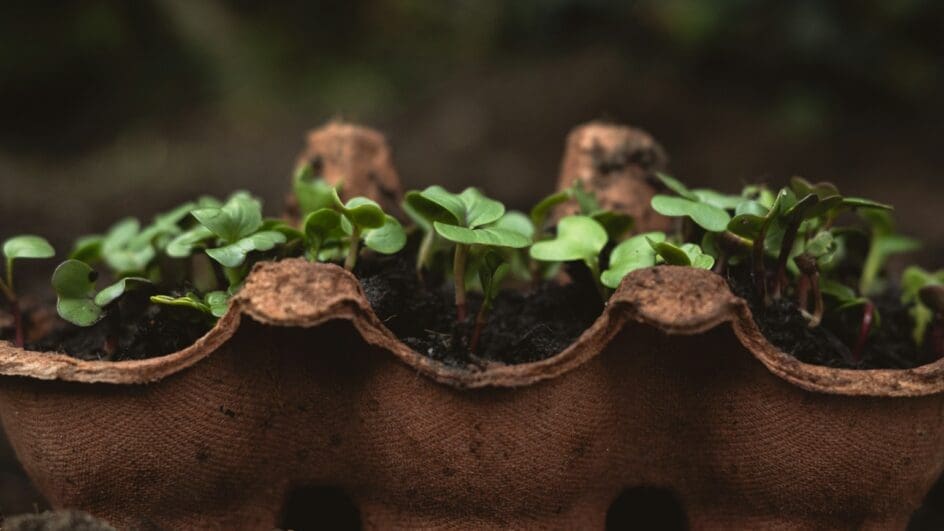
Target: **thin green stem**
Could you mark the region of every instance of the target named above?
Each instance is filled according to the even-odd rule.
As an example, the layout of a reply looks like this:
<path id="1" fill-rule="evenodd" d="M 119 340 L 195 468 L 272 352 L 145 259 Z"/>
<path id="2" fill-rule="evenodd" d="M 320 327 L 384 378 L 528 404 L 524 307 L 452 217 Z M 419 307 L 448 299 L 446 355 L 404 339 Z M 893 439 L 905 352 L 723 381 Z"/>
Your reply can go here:
<path id="1" fill-rule="evenodd" d="M 453 268 L 455 289 L 455 303 L 457 311 L 457 321 L 461 322 L 465 320 L 467 315 L 467 309 L 465 279 L 466 265 L 468 250 L 468 246 L 463 244 L 457 244 L 455 251 Z"/>
<path id="2" fill-rule="evenodd" d="M 9 286 L 2 280 L 0 280 L 0 292 L 9 300 L 7 301 L 13 302 L 17 300 L 15 293 L 10 286 Z"/>
<path id="3" fill-rule="evenodd" d="M 416 267 L 417 275 L 422 279 L 422 271 L 424 267 L 426 267 L 432 248 L 433 241 L 435 235 L 433 231 L 430 231 L 425 233 L 421 241 L 416 262 Z"/>
<path id="4" fill-rule="evenodd" d="M 236 286 L 242 282 L 244 278 L 244 272 L 243 267 L 234 268 L 224 267 L 223 271 L 227 281 L 230 287 Z"/>
<path id="5" fill-rule="evenodd" d="M 585 263 L 589 269 L 595 285 L 602 300 L 605 304 L 609 297 L 606 287 L 601 283 L 600 276 L 599 262 L 598 258 L 595 257 L 591 259 L 585 260 Z"/>
<path id="6" fill-rule="evenodd" d="M 360 230 L 355 227 L 351 235 L 348 252 L 344 266 L 346 270 L 353 271 L 354 267 L 355 267 L 359 251 L 360 237 Z"/>

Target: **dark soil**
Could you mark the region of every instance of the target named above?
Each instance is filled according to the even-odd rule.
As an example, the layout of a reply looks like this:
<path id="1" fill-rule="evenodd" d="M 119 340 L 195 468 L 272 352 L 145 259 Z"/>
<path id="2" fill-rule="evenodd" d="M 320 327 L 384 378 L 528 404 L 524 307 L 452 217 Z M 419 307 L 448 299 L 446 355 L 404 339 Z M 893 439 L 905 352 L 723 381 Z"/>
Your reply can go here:
<path id="1" fill-rule="evenodd" d="M 738 267 L 729 269 L 727 280 L 733 292 L 749 302 L 754 319 L 762 332 L 772 344 L 803 362 L 837 368 L 868 369 L 909 369 L 934 361 L 934 357 L 919 350 L 912 339 L 912 319 L 906 306 L 901 303 L 899 294 L 892 289 L 873 300 L 881 316 L 881 326 L 874 326 L 858 361 L 854 360 L 854 352 L 860 332 L 863 312 L 855 309 L 840 313 L 827 311 L 823 323 L 815 328 L 810 328 L 798 308 L 790 293 L 767 308 L 755 289 L 749 267 Z"/>
<path id="2" fill-rule="evenodd" d="M 212 327 L 212 322 L 202 313 L 181 308 L 172 308 L 153 304 L 148 300 L 150 293 L 145 290 L 136 290 L 128 293 L 109 307 L 108 314 L 97 324 L 86 328 L 75 326 L 64 322 L 41 340 L 26 345 L 28 350 L 62 352 L 78 359 L 116 361 L 152 358 L 172 353 L 191 345 Z"/>
<path id="3" fill-rule="evenodd" d="M 589 277 L 577 264 L 567 270 L 573 281 L 564 285 L 547 281 L 536 289 L 521 291 L 505 290 L 497 298 L 481 338 L 475 362 L 490 361 L 512 364 L 531 362 L 549 358 L 566 348 L 601 315 L 603 305 Z M 361 261 L 356 271 L 368 299 L 380 319 L 406 344 L 418 352 L 453 366 L 466 366 L 471 360 L 468 344 L 473 322 L 480 305 L 480 297 L 473 293 L 469 295 L 469 316 L 465 322 L 456 324 L 452 285 L 439 279 L 428 278 L 420 282 L 407 252 L 393 256 Z"/>

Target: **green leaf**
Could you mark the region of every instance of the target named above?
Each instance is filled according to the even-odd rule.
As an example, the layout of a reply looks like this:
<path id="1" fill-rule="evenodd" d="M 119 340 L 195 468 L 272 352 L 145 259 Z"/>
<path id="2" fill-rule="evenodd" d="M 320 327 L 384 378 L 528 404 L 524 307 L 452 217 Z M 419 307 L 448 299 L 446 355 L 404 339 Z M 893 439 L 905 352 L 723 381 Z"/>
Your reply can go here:
<path id="1" fill-rule="evenodd" d="M 335 205 L 348 219 L 352 223 L 362 230 L 367 229 L 376 229 L 381 227 L 385 224 L 386 216 L 382 209 L 376 202 L 364 197 L 356 197 L 343 204 L 335 191 Z"/>
<path id="2" fill-rule="evenodd" d="M 209 308 L 196 294 L 191 292 L 184 296 L 178 297 L 160 294 L 151 296 L 150 301 L 155 304 L 178 307 L 183 307 L 195 309 L 205 313 L 210 313 Z"/>
<path id="3" fill-rule="evenodd" d="M 655 175 L 664 185 L 679 196 L 693 202 L 699 202 L 700 200 L 699 196 L 694 192 L 690 190 L 678 180 L 670 176 L 660 172 L 656 172 Z"/>
<path id="4" fill-rule="evenodd" d="M 688 256 L 692 267 L 702 269 L 711 270 L 715 263 L 714 256 L 704 253 L 699 245 L 692 243 L 686 243 L 681 246 L 681 248 Z"/>
<path id="5" fill-rule="evenodd" d="M 647 241 L 659 257 L 667 264 L 681 266 L 691 266 L 692 264 L 690 257 L 683 249 L 669 242 L 664 241 L 658 242 L 651 239 Z"/>
<path id="6" fill-rule="evenodd" d="M 630 215 L 609 211 L 601 211 L 590 216 L 601 225 L 607 232 L 609 239 L 616 241 L 620 240 L 634 225 L 634 219 Z"/>
<path id="7" fill-rule="evenodd" d="M 626 275 L 633 271 L 655 265 L 657 255 L 649 241 L 664 242 L 667 236 L 661 232 L 651 232 L 634 236 L 622 242 L 612 250 L 609 261 L 609 268 L 601 274 L 601 280 L 605 286 L 615 289 Z"/>
<path id="8" fill-rule="evenodd" d="M 535 231 L 535 227 L 529 217 L 518 211 L 508 211 L 499 219 L 489 226 L 495 228 L 504 229 L 516 232 L 528 238 L 529 240 L 533 238 Z"/>
<path id="9" fill-rule="evenodd" d="M 573 196 L 569 190 L 565 190 L 553 194 L 546 197 L 533 207 L 530 213 L 531 222 L 536 230 L 542 230 L 552 209 L 558 205 L 567 201 Z"/>
<path id="10" fill-rule="evenodd" d="M 651 204 L 654 210 L 663 215 L 673 217 L 687 216 L 707 231 L 718 232 L 725 230 L 732 217 L 723 209 L 704 203 L 697 202 L 681 197 L 676 197 L 661 195 L 657 195 L 652 198 Z"/>
<path id="11" fill-rule="evenodd" d="M 228 308 L 228 304 L 231 297 L 230 294 L 224 291 L 213 291 L 205 295 L 204 301 L 209 308 L 211 314 L 215 317 L 222 317 L 226 312 Z"/>
<path id="12" fill-rule="evenodd" d="M 60 264 L 53 273 L 52 280 L 53 287 L 58 296 L 57 311 L 62 318 L 76 325 L 85 327 L 94 324 L 100 320 L 103 314 L 102 308 L 94 303 L 93 297 L 95 288 L 94 284 L 97 274 L 93 269 L 83 262 L 70 259 Z"/>
<path id="13" fill-rule="evenodd" d="M 877 202 L 863 198 L 853 197 L 845 197 L 842 202 L 842 207 L 854 209 L 871 209 L 889 211 L 894 211 L 894 206 Z"/>
<path id="14" fill-rule="evenodd" d="M 876 290 L 878 276 L 889 258 L 893 255 L 915 251 L 922 246 L 918 240 L 895 234 L 878 234 L 873 237 L 867 257 L 862 270 L 859 289 L 860 293 L 868 296 L 874 294 Z"/>
<path id="15" fill-rule="evenodd" d="M 821 279 L 820 284 L 820 289 L 823 294 L 834 298 L 841 303 L 843 303 L 857 299 L 858 297 L 854 289 L 833 279 Z"/>
<path id="16" fill-rule="evenodd" d="M 54 256 L 55 252 L 53 248 L 46 239 L 35 235 L 21 235 L 10 238 L 3 243 L 3 253 L 6 259 L 8 266 L 13 260 L 22 258 L 29 259 L 34 259 L 49 258 Z"/>
<path id="17" fill-rule="evenodd" d="M 383 226 L 379 228 L 368 230 L 364 239 L 364 244 L 369 248 L 377 252 L 384 254 L 393 254 L 398 252 L 406 245 L 406 235 L 400 223 L 396 219 L 391 216 L 387 215 L 386 220 Z"/>
<path id="18" fill-rule="evenodd" d="M 148 239 L 140 238 L 140 224 L 138 220 L 133 218 L 126 218 L 112 226 L 105 235 L 101 247 L 101 255 L 108 266 L 119 275 L 144 271 L 156 255 L 156 251 Z"/>
<path id="19" fill-rule="evenodd" d="M 68 258 L 79 260 L 88 263 L 97 263 L 101 258 L 104 237 L 100 235 L 91 235 L 79 238 L 75 243 L 73 249 L 69 254 Z"/>
<path id="20" fill-rule="evenodd" d="M 334 205 L 336 188 L 322 179 L 315 176 L 311 163 L 299 165 L 293 180 L 293 190 L 302 216 L 324 208 L 330 208 Z"/>
<path id="21" fill-rule="evenodd" d="M 284 234 L 276 231 L 263 231 L 248 236 L 228 245 L 222 247 L 211 249 L 207 249 L 206 254 L 225 267 L 230 268 L 235 268 L 241 266 L 245 261 L 247 254 L 254 251 L 265 251 L 270 250 L 279 244 L 287 242 Z"/>
<path id="22" fill-rule="evenodd" d="M 263 224 L 261 208 L 261 202 L 244 192 L 237 192 L 222 207 L 197 209 L 191 212 L 199 223 L 209 229 L 225 243 L 233 243 L 257 231 Z"/>
<path id="23" fill-rule="evenodd" d="M 570 189 L 570 193 L 577 203 L 581 214 L 590 216 L 600 211 L 601 207 L 594 194 L 590 191 L 584 188 L 584 182 L 580 180 L 575 181 Z"/>
<path id="24" fill-rule="evenodd" d="M 483 293 L 483 304 L 486 309 L 491 308 L 493 301 L 497 297 L 501 283 L 509 270 L 509 265 L 499 253 L 489 249 L 483 257 L 478 268 L 478 273 Z"/>
<path id="25" fill-rule="evenodd" d="M 94 298 L 95 304 L 101 307 L 104 307 L 116 300 L 130 290 L 153 286 L 150 280 L 140 277 L 126 277 L 101 290 Z"/>
<path id="26" fill-rule="evenodd" d="M 304 233 L 280 219 L 265 219 L 260 229 L 262 231 L 274 231 L 279 232 L 286 236 L 287 241 L 299 240 L 304 238 Z"/>
<path id="27" fill-rule="evenodd" d="M 707 189 L 697 189 L 692 192 L 697 198 L 697 201 L 703 203 L 725 210 L 734 210 L 746 200 L 740 196 L 734 196 L 723 194 L 713 190 Z"/>
<path id="28" fill-rule="evenodd" d="M 497 201 L 488 198 L 474 188 L 468 188 L 458 195 L 453 194 L 438 186 L 431 186 L 421 192 L 409 192 L 405 199 L 415 212 L 432 223 L 437 222 L 444 224 L 460 226 L 472 229 L 489 224 L 501 218 L 505 210 L 504 206 Z"/>
<path id="29" fill-rule="evenodd" d="M 836 243 L 832 234 L 826 230 L 815 235 L 805 246 L 805 253 L 816 259 L 822 258 L 836 250 Z"/>
<path id="30" fill-rule="evenodd" d="M 341 227 L 341 214 L 328 208 L 322 208 L 307 215 L 302 225 L 308 247 L 313 257 L 316 257 L 319 251 L 328 240 L 340 238 L 342 234 Z"/>
<path id="31" fill-rule="evenodd" d="M 179 235 L 168 243 L 165 250 L 168 256 L 175 258 L 185 258 L 191 255 L 195 247 L 214 237 L 214 233 L 209 229 L 201 225 L 195 227 Z"/>
<path id="32" fill-rule="evenodd" d="M 455 243 L 470 245 L 494 246 L 516 248 L 523 248 L 531 245 L 531 239 L 513 230 L 490 227 L 485 227 L 474 229 L 435 222 L 434 227 L 437 233 L 445 239 Z"/>
<path id="33" fill-rule="evenodd" d="M 534 259 L 542 261 L 560 262 L 578 260 L 597 260 L 600 253 L 608 241 L 608 236 L 605 229 L 598 223 L 588 216 L 568 216 L 561 219 L 557 226 L 557 234 L 554 239 L 535 243 L 530 250 L 530 256 Z"/>

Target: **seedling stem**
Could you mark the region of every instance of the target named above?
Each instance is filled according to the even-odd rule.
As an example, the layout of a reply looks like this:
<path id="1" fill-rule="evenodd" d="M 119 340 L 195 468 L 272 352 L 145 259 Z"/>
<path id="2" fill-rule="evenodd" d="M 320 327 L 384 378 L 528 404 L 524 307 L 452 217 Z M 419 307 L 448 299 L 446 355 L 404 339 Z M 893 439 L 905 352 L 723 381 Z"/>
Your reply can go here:
<path id="1" fill-rule="evenodd" d="M 467 309 L 465 279 L 466 265 L 468 250 L 468 245 L 462 244 L 457 244 L 455 249 L 454 262 L 455 303 L 457 311 L 457 321 L 461 322 L 465 321 L 467 314 Z"/>

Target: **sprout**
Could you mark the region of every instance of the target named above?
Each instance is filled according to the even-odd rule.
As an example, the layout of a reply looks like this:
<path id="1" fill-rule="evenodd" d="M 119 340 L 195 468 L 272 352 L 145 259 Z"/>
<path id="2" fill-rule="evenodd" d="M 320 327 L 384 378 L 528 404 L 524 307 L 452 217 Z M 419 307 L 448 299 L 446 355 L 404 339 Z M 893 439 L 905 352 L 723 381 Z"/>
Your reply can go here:
<path id="1" fill-rule="evenodd" d="M 916 266 L 912 266 L 905 270 L 901 281 L 902 293 L 902 303 L 911 305 L 911 313 L 914 325 L 913 336 L 915 343 L 919 346 L 925 345 L 929 336 L 932 338 L 932 351 L 939 356 L 944 355 L 944 307 L 941 306 L 940 287 L 944 285 L 944 270 L 930 272 Z"/>
<path id="2" fill-rule="evenodd" d="M 167 254 L 172 257 L 181 258 L 189 256 L 198 245 L 217 245 L 205 250 L 206 254 L 221 265 L 231 287 L 241 284 L 247 272 L 246 259 L 250 252 L 272 250 L 276 245 L 287 242 L 286 234 L 278 230 L 265 230 L 259 201 L 245 192 L 237 192 L 222 206 L 195 209 L 191 213 L 200 224 L 178 236 L 167 244 Z"/>
<path id="3" fill-rule="evenodd" d="M 149 297 L 152 303 L 175 307 L 180 307 L 193 309 L 201 312 L 213 318 L 218 318 L 224 315 L 227 310 L 230 294 L 225 291 L 218 290 L 207 293 L 204 297 L 200 297 L 197 293 L 190 292 L 181 297 L 177 297 L 166 295 L 156 295 Z"/>
<path id="4" fill-rule="evenodd" d="M 590 217 L 599 223 L 607 232 L 609 239 L 616 241 L 623 237 L 633 226 L 634 222 L 633 218 L 626 214 L 611 211 L 603 208 L 592 192 L 585 190 L 583 181 L 578 180 L 570 187 L 546 197 L 533 207 L 530 213 L 531 222 L 538 235 L 535 239 L 539 241 L 543 239 L 545 226 L 552 209 L 558 205 L 571 200 L 576 201 L 581 215 Z"/>
<path id="5" fill-rule="evenodd" d="M 465 321 L 467 314 L 466 291 L 465 284 L 468 255 L 471 247 L 484 249 L 495 248 L 524 248 L 531 244 L 531 238 L 517 230 L 495 224 L 505 215 L 505 207 L 499 202 L 488 198 L 474 188 L 469 188 L 459 194 L 453 194 L 438 186 L 431 186 L 424 190 L 408 192 L 405 199 L 405 208 L 415 216 L 425 221 L 427 227 L 431 226 L 438 236 L 454 245 L 453 273 L 455 285 L 455 300 L 457 321 Z"/>
<path id="6" fill-rule="evenodd" d="M 369 199 L 361 197 L 354 197 L 346 203 L 342 202 L 336 190 L 331 188 L 332 202 L 330 207 L 317 210 L 308 214 L 303 223 L 303 229 L 306 245 L 306 255 L 312 260 L 317 260 L 324 249 L 333 248 L 338 249 L 346 247 L 345 269 L 351 270 L 355 267 L 361 242 L 367 247 L 383 254 L 393 254 L 402 249 L 406 242 L 406 235 L 398 220 L 384 213 L 377 203 Z"/>
<path id="7" fill-rule="evenodd" d="M 679 246 L 667 241 L 656 241 L 649 238 L 648 242 L 658 256 L 661 261 L 656 263 L 663 263 L 671 265 L 690 267 L 701 269 L 710 269 L 714 266 L 715 260 L 712 256 L 705 254 L 698 245 L 691 243 L 686 243 Z"/>
<path id="8" fill-rule="evenodd" d="M 725 208 L 733 207 L 731 198 L 708 190 L 696 191 L 690 190 L 677 180 L 667 175 L 656 173 L 657 177 L 671 190 L 675 192 L 678 196 L 670 196 L 659 194 L 655 195 L 651 201 L 652 208 L 660 214 L 671 217 L 686 217 L 707 231 L 718 232 L 725 230 L 731 218 Z"/>
<path id="9" fill-rule="evenodd" d="M 87 327 L 99 322 L 104 315 L 106 307 L 129 291 L 153 285 L 148 279 L 137 277 L 125 277 L 96 293 L 95 284 L 98 274 L 86 263 L 73 259 L 69 259 L 59 265 L 52 276 L 52 285 L 58 297 L 57 311 L 62 318 L 78 326 Z"/>
<path id="10" fill-rule="evenodd" d="M 103 235 L 82 236 L 76 243 L 69 257 L 90 264 L 94 264 L 103 261 L 117 277 L 140 275 L 146 274 L 149 267 L 159 252 L 164 250 L 172 239 L 183 232 L 179 225 L 199 203 L 188 202 L 169 211 L 155 216 L 151 225 L 142 228 L 139 221 L 134 218 L 127 218 L 115 224 Z M 200 202 L 206 203 L 206 198 Z"/>
<path id="11" fill-rule="evenodd" d="M 911 252 L 920 248 L 920 242 L 916 240 L 896 233 L 894 222 L 888 212 L 881 210 L 871 210 L 863 213 L 870 226 L 871 236 L 868 254 L 862 268 L 859 286 L 859 291 L 866 295 L 874 294 L 880 290 L 878 279 L 879 275 L 889 258 L 897 254 Z"/>
<path id="12" fill-rule="evenodd" d="M 639 269 L 656 266 L 658 255 L 652 244 L 665 241 L 666 235 L 661 232 L 651 232 L 632 237 L 622 242 L 613 249 L 609 258 L 609 267 L 601 274 L 601 281 L 607 288 L 616 289 L 624 277 L 631 272 Z"/>
<path id="13" fill-rule="evenodd" d="M 14 322 L 14 341 L 16 346 L 21 348 L 25 345 L 21 311 L 14 281 L 14 262 L 18 259 L 36 259 L 49 258 L 55 255 L 54 249 L 44 238 L 33 235 L 19 235 L 6 240 L 3 244 L 2 249 L 5 265 L 5 276 L 0 279 L 0 292 L 7 300 Z"/>
<path id="14" fill-rule="evenodd" d="M 482 258 L 478 271 L 479 278 L 482 288 L 483 299 L 479 310 L 476 316 L 474 328 L 470 343 L 470 351 L 473 355 L 477 352 L 478 344 L 483 330 L 487 322 L 488 315 L 499 292 L 501 282 L 509 270 L 509 265 L 495 249 L 488 249 Z"/>
<path id="15" fill-rule="evenodd" d="M 298 165 L 293 180 L 293 191 L 302 215 L 303 216 L 325 208 L 332 208 L 335 203 L 334 197 L 338 189 L 315 175 L 313 166 L 310 162 Z"/>
<path id="16" fill-rule="evenodd" d="M 536 260 L 554 262 L 574 261 L 581 260 L 589 269 L 603 300 L 607 299 L 607 293 L 600 281 L 599 256 L 608 241 L 608 236 L 604 227 L 590 217 L 584 216 L 567 216 L 560 220 L 557 227 L 557 234 L 554 239 L 535 243 L 530 250 L 530 256 Z"/>

